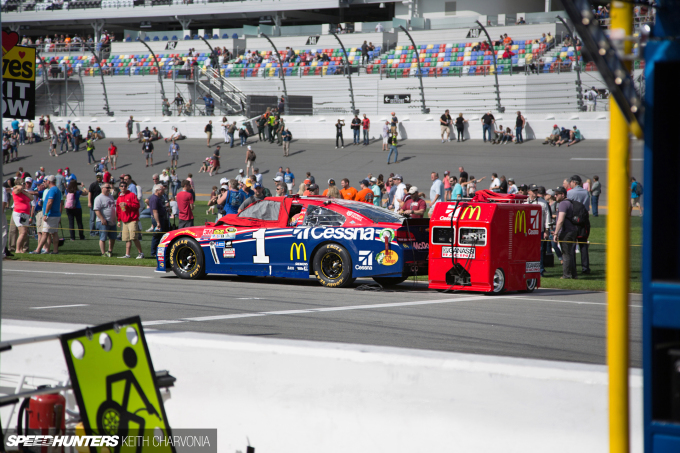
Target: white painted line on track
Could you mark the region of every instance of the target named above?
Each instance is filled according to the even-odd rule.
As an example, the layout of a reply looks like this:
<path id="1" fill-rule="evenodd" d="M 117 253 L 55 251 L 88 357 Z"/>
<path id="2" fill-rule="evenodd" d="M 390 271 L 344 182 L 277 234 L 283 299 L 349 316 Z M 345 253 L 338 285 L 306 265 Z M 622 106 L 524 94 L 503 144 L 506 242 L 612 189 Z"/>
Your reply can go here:
<path id="1" fill-rule="evenodd" d="M 171 324 L 182 323 L 185 321 L 175 320 L 159 320 L 155 321 L 143 321 L 142 324 L 144 326 L 149 326 L 165 324 Z"/>
<path id="2" fill-rule="evenodd" d="M 53 274 L 68 275 L 76 275 L 91 276 L 114 277 L 139 278 L 146 279 L 150 279 L 154 277 L 142 276 L 127 275 L 107 274 L 81 273 L 71 272 L 44 271 L 29 270 L 9 269 L 3 269 L 3 272 L 35 273 Z"/>
<path id="3" fill-rule="evenodd" d="M 31 307 L 28 308 L 36 310 L 46 309 L 67 308 L 76 307 L 80 307 L 89 306 L 89 304 L 74 304 L 72 305 L 65 305 L 51 306 Z"/>
<path id="4" fill-rule="evenodd" d="M 606 158 L 572 158 L 569 160 L 588 161 L 607 161 L 610 159 Z M 641 158 L 634 158 L 630 160 L 633 161 L 643 161 L 643 159 Z"/>
<path id="5" fill-rule="evenodd" d="M 564 300 L 548 299 L 536 298 L 532 297 L 514 296 L 501 296 L 501 298 L 510 299 L 520 300 L 535 301 L 540 301 L 560 303 L 565 303 L 579 305 L 594 305 L 605 306 L 608 304 L 605 302 L 598 302 L 576 301 Z M 643 305 L 629 305 L 629 307 L 636 308 L 641 308 Z"/>
<path id="6" fill-rule="evenodd" d="M 181 320 L 169 321 L 151 321 L 142 324 L 147 325 L 156 325 L 186 322 L 200 322 L 243 318 L 269 316 L 319 313 L 324 312 L 391 308 L 449 303 L 471 301 L 488 299 L 488 296 L 478 296 L 476 297 L 466 297 L 446 299 L 393 303 L 331 307 L 290 310 L 249 313 L 231 314 L 189 318 L 182 318 Z"/>

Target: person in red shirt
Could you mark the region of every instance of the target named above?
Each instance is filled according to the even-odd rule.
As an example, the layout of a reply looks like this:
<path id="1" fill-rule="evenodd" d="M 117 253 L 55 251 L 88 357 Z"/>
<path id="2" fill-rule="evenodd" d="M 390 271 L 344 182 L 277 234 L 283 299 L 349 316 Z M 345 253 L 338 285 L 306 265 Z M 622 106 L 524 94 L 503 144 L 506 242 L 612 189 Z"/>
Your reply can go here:
<path id="1" fill-rule="evenodd" d="M 489 50 L 489 44 L 485 41 L 481 43 L 480 48 L 481 51 L 485 51 Z"/>
<path id="2" fill-rule="evenodd" d="M 373 204 L 374 194 L 371 188 L 371 186 L 368 180 L 362 180 L 360 183 L 361 189 L 356 195 L 354 199 L 356 201 L 365 202 L 363 203 Z"/>
<path id="3" fill-rule="evenodd" d="M 340 193 L 344 199 L 349 200 L 355 200 L 355 198 L 358 192 L 355 188 L 351 187 L 350 184 L 349 180 L 347 178 L 343 178 L 341 181 L 342 190 L 341 188 Z"/>
<path id="4" fill-rule="evenodd" d="M 370 120 L 368 119 L 366 114 L 363 114 L 363 118 L 362 123 L 363 131 L 364 145 L 368 145 L 370 143 L 369 142 Z"/>
<path id="5" fill-rule="evenodd" d="M 117 148 L 114 144 L 112 140 L 108 149 L 109 153 L 108 159 L 110 164 L 112 165 L 112 169 L 116 171 L 117 152 Z"/>
<path id="6" fill-rule="evenodd" d="M 193 197 L 190 191 L 191 189 L 191 182 L 185 179 L 182 184 L 183 191 L 177 193 L 176 199 L 178 207 L 179 217 L 179 228 L 194 227 L 194 218 L 193 214 L 194 204 Z"/>
<path id="7" fill-rule="evenodd" d="M 502 56 L 503 59 L 508 59 L 512 58 L 515 54 L 511 51 L 510 46 L 507 46 Z"/>
<path id="8" fill-rule="evenodd" d="M 120 258 L 130 258 L 131 242 L 134 242 L 138 252 L 137 259 L 144 259 L 140 242 L 137 238 L 139 231 L 138 227 L 139 215 L 139 209 L 140 205 L 136 194 L 129 191 L 127 182 L 122 181 L 119 183 L 120 193 L 116 201 L 116 213 L 118 221 L 118 226 L 122 227 L 121 232 L 123 241 L 126 242 L 126 254 Z"/>
<path id="9" fill-rule="evenodd" d="M 426 202 L 421 198 L 417 187 L 413 186 L 408 191 L 409 195 L 410 193 L 411 198 L 406 201 L 402 204 L 402 208 L 399 210 L 399 214 L 407 216 L 411 218 L 423 218 L 426 208 Z"/>

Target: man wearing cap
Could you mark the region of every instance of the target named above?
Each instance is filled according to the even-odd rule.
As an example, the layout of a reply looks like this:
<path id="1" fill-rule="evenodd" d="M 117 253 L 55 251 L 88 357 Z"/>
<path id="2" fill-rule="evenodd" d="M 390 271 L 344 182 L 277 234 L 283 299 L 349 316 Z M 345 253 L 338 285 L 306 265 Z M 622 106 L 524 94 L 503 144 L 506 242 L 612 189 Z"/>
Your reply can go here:
<path id="1" fill-rule="evenodd" d="M 315 195 L 319 195 L 319 188 L 317 184 L 313 183 L 308 186 L 309 195 L 313 196 Z"/>
<path id="2" fill-rule="evenodd" d="M 283 182 L 284 180 L 282 176 L 277 176 L 272 180 L 274 181 L 276 186 L 283 185 L 285 184 Z"/>
<path id="3" fill-rule="evenodd" d="M 564 144 L 568 143 L 568 142 L 570 138 L 570 131 L 563 127 L 561 129 L 559 138 L 555 143 L 558 147 Z"/>
<path id="4" fill-rule="evenodd" d="M 410 196 L 402 205 L 401 209 L 399 210 L 399 214 L 404 215 L 411 218 L 423 218 L 424 214 L 426 210 L 426 202 L 421 198 L 416 186 L 412 186 L 408 192 Z"/>
<path id="5" fill-rule="evenodd" d="M 103 179 L 103 176 L 101 172 L 96 173 L 96 181 L 90 184 L 88 191 L 88 206 L 90 209 L 90 236 L 98 236 L 100 235 L 99 231 L 96 227 L 96 223 L 97 217 L 94 211 L 94 202 L 98 195 L 102 193 L 101 187 Z M 112 194 L 112 191 L 108 193 Z"/>
<path id="6" fill-rule="evenodd" d="M 360 181 L 361 190 L 356 193 L 354 200 L 356 201 L 363 202 L 369 204 L 373 204 L 374 194 L 370 186 L 370 182 L 367 180 Z"/>
<path id="7" fill-rule="evenodd" d="M 238 175 L 234 178 L 238 183 L 239 185 L 244 183 L 246 178 L 243 169 L 239 169 L 239 171 Z"/>
<path id="8" fill-rule="evenodd" d="M 44 193 L 43 214 L 42 233 L 45 233 L 40 238 L 38 246 L 35 251 L 29 252 L 32 254 L 42 254 L 43 246 L 47 244 L 50 237 L 53 245 L 53 250 L 52 254 L 58 254 L 59 241 L 58 238 L 58 229 L 63 205 L 62 194 L 56 186 L 56 179 L 54 175 L 50 175 L 46 179 L 49 188 L 46 195 Z"/>
<path id="9" fill-rule="evenodd" d="M 390 191 L 391 195 L 392 194 L 392 205 L 388 207 L 398 213 L 399 209 L 401 209 L 401 205 L 405 195 L 406 186 L 403 182 L 403 176 L 397 174 L 392 177 L 393 181 L 393 187 Z M 395 190 L 394 191 L 393 195 L 391 190 Z"/>
<path id="10" fill-rule="evenodd" d="M 528 204 L 536 204 L 540 205 L 542 214 L 541 243 L 540 272 L 543 277 L 544 274 L 544 256 L 547 252 L 550 227 L 552 220 L 551 210 L 549 205 L 546 200 L 541 197 L 541 188 L 534 184 L 533 184 L 528 187 L 528 197 L 525 203 Z"/>
<path id="11" fill-rule="evenodd" d="M 554 190 L 558 213 L 557 222 L 554 235 L 559 240 L 559 244 L 563 254 L 563 274 L 562 279 L 573 279 L 577 278 L 577 274 L 575 258 L 575 245 L 577 238 L 577 227 L 570 221 L 573 217 L 573 211 L 572 204 L 567 199 L 567 190 L 563 187 L 559 187 Z"/>
<path id="12" fill-rule="evenodd" d="M 131 244 L 133 241 L 138 252 L 137 259 L 144 259 L 140 242 L 137 236 L 139 235 L 138 222 L 140 217 L 139 210 L 140 205 L 139 200 L 136 195 L 129 190 L 129 186 L 127 182 L 121 179 L 119 186 L 120 192 L 116 202 L 116 212 L 118 225 L 121 226 L 121 238 L 126 244 L 126 251 L 125 255 L 118 258 L 130 258 Z"/>
<path id="13" fill-rule="evenodd" d="M 220 189 L 220 195 L 217 200 L 218 210 L 218 218 L 223 215 L 234 214 L 239 214 L 239 209 L 245 199 L 247 198 L 242 191 L 239 191 L 237 180 L 233 180 L 227 185 L 222 185 Z"/>
<path id="14" fill-rule="evenodd" d="M 312 184 L 310 179 L 306 179 L 302 182 L 305 184 L 305 189 L 303 193 L 303 196 L 307 196 L 310 195 L 309 186 Z"/>
<path id="15" fill-rule="evenodd" d="M 292 193 L 294 188 L 295 182 L 295 175 L 289 170 L 291 169 L 287 167 L 284 174 L 284 182 L 286 185 L 289 193 Z"/>
<path id="16" fill-rule="evenodd" d="M 149 163 L 153 168 L 153 156 L 154 144 L 149 141 L 144 141 L 142 149 L 142 153 L 145 155 L 146 167 L 149 167 Z"/>
<path id="17" fill-rule="evenodd" d="M 244 210 L 253 204 L 264 199 L 265 198 L 263 188 L 261 184 L 257 183 L 253 185 L 255 193 L 246 199 L 245 200 L 238 209 L 239 214 Z"/>
<path id="18" fill-rule="evenodd" d="M 555 124 L 552 131 L 550 136 L 546 137 L 546 141 L 542 143 L 543 145 L 548 144 L 552 145 L 553 147 L 558 140 L 559 140 L 560 136 L 560 129 L 557 124 Z"/>
<path id="19" fill-rule="evenodd" d="M 378 184 L 377 179 L 376 177 L 371 177 L 369 180 L 371 184 L 371 189 L 373 193 L 373 204 L 376 206 L 382 206 L 382 190 Z"/>
<path id="20" fill-rule="evenodd" d="M 292 139 L 292 134 L 287 127 L 280 135 L 283 141 L 283 152 L 284 157 L 288 157 L 289 155 L 290 147 L 290 143 Z"/>
<path id="21" fill-rule="evenodd" d="M 584 205 L 586 211 L 590 211 L 590 197 L 588 191 L 582 187 L 582 181 L 579 175 L 573 175 L 569 181 L 569 185 L 572 189 L 567 192 L 567 199 L 577 201 Z M 590 228 L 589 221 L 585 227 L 577 228 L 577 240 L 581 258 L 582 273 L 586 274 L 590 274 L 589 261 L 589 247 L 588 240 Z"/>
<path id="22" fill-rule="evenodd" d="M 595 111 L 597 110 L 596 106 L 597 102 L 597 98 L 598 94 L 596 89 L 593 85 L 590 90 L 585 93 L 586 102 L 587 106 L 587 110 L 588 112 Z"/>
<path id="23" fill-rule="evenodd" d="M 104 183 L 101 188 L 101 193 L 94 199 L 93 206 L 93 211 L 97 220 L 97 226 L 99 233 L 99 245 L 102 256 L 111 257 L 117 234 L 117 230 L 116 226 L 117 222 L 116 201 L 112 196 L 112 187 L 110 183 Z M 105 251 L 105 244 L 108 238 L 108 251 Z"/>
<path id="24" fill-rule="evenodd" d="M 350 186 L 350 181 L 346 178 L 341 179 L 341 185 L 342 189 L 340 191 L 342 198 L 348 200 L 354 200 L 358 192 L 355 188 Z"/>

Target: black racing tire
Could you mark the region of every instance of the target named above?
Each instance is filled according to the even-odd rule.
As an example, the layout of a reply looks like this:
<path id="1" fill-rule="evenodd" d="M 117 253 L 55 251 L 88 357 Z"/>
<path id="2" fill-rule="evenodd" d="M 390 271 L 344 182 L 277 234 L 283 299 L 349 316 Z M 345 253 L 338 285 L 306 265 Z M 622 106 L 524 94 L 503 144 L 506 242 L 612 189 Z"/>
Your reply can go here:
<path id="1" fill-rule="evenodd" d="M 205 261 L 204 254 L 200 245 L 192 238 L 183 236 L 174 241 L 169 248 L 169 253 L 167 257 L 168 263 L 175 274 L 182 279 L 199 279 L 205 276 Z"/>
<path id="2" fill-rule="evenodd" d="M 527 279 L 526 282 L 526 290 L 521 290 L 518 292 L 523 293 L 530 293 L 534 291 L 537 287 L 538 280 L 535 278 L 531 279 Z"/>
<path id="3" fill-rule="evenodd" d="M 125 412 L 120 404 L 114 401 L 109 400 L 102 403 L 98 409 L 96 418 L 97 426 L 100 435 L 105 435 L 110 436 L 117 435 L 121 435 L 121 432 L 127 432 L 127 424 L 121 415 Z"/>
<path id="4" fill-rule="evenodd" d="M 407 280 L 408 276 L 403 276 L 399 277 L 373 277 L 374 281 L 382 286 L 394 286 L 399 284 Z"/>
<path id="5" fill-rule="evenodd" d="M 326 244 L 319 248 L 315 254 L 313 260 L 313 270 L 317 279 L 323 286 L 330 287 L 345 287 L 351 284 L 354 280 L 352 277 L 352 263 L 351 256 L 345 248 L 337 244 Z"/>

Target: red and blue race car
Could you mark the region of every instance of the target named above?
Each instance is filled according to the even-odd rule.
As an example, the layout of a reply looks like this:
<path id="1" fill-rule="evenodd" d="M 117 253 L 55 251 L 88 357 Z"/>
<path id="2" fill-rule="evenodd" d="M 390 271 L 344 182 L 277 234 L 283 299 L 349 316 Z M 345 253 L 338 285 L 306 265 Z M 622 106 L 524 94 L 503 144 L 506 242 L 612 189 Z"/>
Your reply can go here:
<path id="1" fill-rule="evenodd" d="M 360 277 L 370 277 L 382 285 L 399 284 L 412 275 L 428 275 L 428 219 L 408 219 L 384 208 L 361 202 L 316 196 L 310 197 L 288 196 L 267 198 L 248 207 L 239 214 L 226 215 L 217 222 L 173 231 L 163 236 L 157 252 L 157 271 L 166 272 L 172 271 L 181 278 L 196 279 L 208 274 L 227 274 L 243 276 L 264 276 L 298 278 L 308 278 L 313 275 L 323 285 L 329 287 L 345 287 Z"/>

